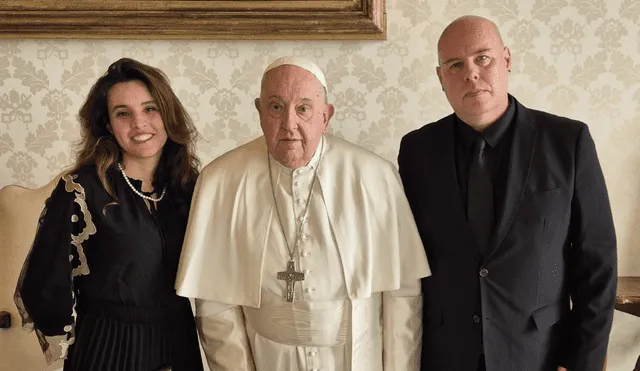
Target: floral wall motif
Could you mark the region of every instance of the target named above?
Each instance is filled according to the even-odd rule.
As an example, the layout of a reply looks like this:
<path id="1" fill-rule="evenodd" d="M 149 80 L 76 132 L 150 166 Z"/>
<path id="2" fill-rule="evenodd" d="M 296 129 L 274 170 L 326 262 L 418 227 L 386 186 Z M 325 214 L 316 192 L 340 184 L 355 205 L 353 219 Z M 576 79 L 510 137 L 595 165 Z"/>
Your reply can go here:
<path id="1" fill-rule="evenodd" d="M 202 136 L 198 148 L 203 163 L 259 135 L 258 117 L 253 105 L 262 71 L 269 62 L 282 55 L 301 55 L 316 61 L 326 71 L 330 100 L 338 108 L 330 127 L 332 132 L 374 151 L 395 163 L 400 139 L 405 133 L 451 112 L 435 74 L 437 37 L 448 22 L 461 15 L 476 14 L 492 18 L 499 26 L 506 44 L 511 48 L 514 64 L 510 79 L 510 90 L 524 105 L 581 120 L 589 124 L 597 146 L 609 188 L 619 239 L 620 275 L 640 275 L 640 0 L 389 0 L 387 4 L 388 20 L 388 41 L 133 41 L 111 40 L 0 40 L 0 186 L 15 184 L 31 187 L 44 185 L 72 161 L 74 145 L 78 139 L 77 112 L 91 85 L 112 61 L 122 56 L 132 57 L 161 68 L 167 73 L 177 94 L 192 115 Z"/>

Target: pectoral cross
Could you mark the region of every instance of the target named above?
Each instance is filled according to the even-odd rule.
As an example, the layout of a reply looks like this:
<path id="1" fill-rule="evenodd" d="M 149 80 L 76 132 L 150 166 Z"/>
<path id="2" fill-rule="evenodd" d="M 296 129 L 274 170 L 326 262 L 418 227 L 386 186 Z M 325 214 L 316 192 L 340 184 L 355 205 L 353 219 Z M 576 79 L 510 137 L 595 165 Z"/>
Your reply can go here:
<path id="1" fill-rule="evenodd" d="M 295 266 L 295 262 L 292 260 L 290 260 L 287 265 L 287 270 L 282 272 L 277 272 L 277 279 L 286 281 L 286 296 L 287 302 L 294 302 L 294 297 L 295 283 L 299 281 L 303 281 L 305 278 L 305 274 L 302 272 L 297 272 Z"/>

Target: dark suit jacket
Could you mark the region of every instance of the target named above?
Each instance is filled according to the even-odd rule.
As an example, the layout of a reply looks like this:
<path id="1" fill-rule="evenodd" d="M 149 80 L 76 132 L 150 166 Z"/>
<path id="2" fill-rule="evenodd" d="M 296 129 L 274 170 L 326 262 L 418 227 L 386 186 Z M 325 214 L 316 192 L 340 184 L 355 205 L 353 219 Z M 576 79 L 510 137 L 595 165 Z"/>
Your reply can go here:
<path id="1" fill-rule="evenodd" d="M 451 115 L 403 136 L 398 160 L 400 173 L 430 264 L 432 276 L 423 280 L 424 308 L 424 325 L 422 367 L 423 371 L 476 371 L 483 337 L 487 371 L 555 371 L 558 364 L 577 371 L 602 371 L 613 314 L 617 275 L 616 240 L 606 187 L 594 144 L 586 125 L 580 122 L 529 109 L 515 101 L 517 111 L 512 124 L 513 134 L 507 169 L 505 193 L 497 210 L 497 225 L 483 260 L 465 216 L 456 178 L 454 132 L 455 115 Z"/>

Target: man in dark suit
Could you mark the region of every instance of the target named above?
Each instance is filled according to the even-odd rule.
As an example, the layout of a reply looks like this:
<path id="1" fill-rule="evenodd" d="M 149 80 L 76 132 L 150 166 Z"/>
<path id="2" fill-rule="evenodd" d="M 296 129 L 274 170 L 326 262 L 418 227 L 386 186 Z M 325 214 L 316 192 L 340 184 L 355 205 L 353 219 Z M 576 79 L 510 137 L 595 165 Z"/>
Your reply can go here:
<path id="1" fill-rule="evenodd" d="M 484 18 L 467 16 L 450 23 L 439 40 L 437 76 L 455 113 L 403 136 L 398 159 L 400 174 L 434 274 L 423 280 L 424 312 L 422 367 L 423 371 L 554 371 L 559 370 L 602 371 L 612 320 L 617 278 L 616 241 L 607 192 L 593 141 L 584 123 L 526 108 L 507 92 L 511 56 L 494 23 Z"/>

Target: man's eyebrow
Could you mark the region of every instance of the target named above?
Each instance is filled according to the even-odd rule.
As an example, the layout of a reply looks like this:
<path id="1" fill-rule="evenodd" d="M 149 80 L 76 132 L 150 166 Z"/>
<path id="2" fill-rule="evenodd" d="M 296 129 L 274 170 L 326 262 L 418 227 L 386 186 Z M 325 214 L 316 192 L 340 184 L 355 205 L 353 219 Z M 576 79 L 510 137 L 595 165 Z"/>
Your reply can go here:
<path id="1" fill-rule="evenodd" d="M 268 97 L 269 99 L 274 98 L 279 100 L 283 100 L 282 99 L 280 96 L 276 95 L 272 95 Z M 310 98 L 302 98 L 301 101 L 304 102 L 311 102 L 314 101 Z"/>
<path id="2" fill-rule="evenodd" d="M 473 55 L 483 53 L 491 50 L 493 48 L 482 48 L 471 54 Z M 455 61 L 459 61 L 461 59 L 459 58 L 452 58 L 441 64 L 444 65 L 445 65 Z"/>

